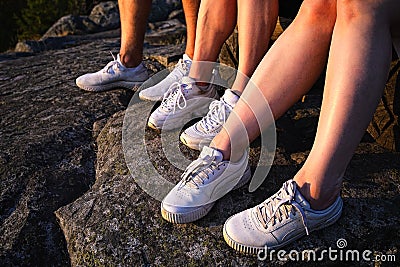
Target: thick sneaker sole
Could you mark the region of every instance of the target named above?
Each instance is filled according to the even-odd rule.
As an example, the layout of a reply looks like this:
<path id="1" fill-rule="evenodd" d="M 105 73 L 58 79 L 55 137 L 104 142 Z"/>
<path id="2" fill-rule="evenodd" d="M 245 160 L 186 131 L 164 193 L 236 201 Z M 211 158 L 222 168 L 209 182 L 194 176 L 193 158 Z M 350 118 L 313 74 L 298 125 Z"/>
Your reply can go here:
<path id="1" fill-rule="evenodd" d="M 261 247 L 251 246 L 240 243 L 237 242 L 230 237 L 226 230 L 226 224 L 224 224 L 223 231 L 223 235 L 224 239 L 229 246 L 235 250 L 239 252 L 243 253 L 247 255 L 256 255 L 261 251 L 265 252 L 265 246 Z M 328 219 L 316 225 L 313 229 L 309 229 L 309 233 L 325 228 L 335 223 L 340 217 L 342 210 L 343 203 L 341 200 L 340 206 L 337 212 Z M 305 230 L 287 241 L 275 246 L 268 247 L 268 250 L 276 250 L 281 248 L 297 240 L 306 235 Z"/>
<path id="2" fill-rule="evenodd" d="M 143 94 L 142 95 L 142 91 L 140 92 L 139 93 L 139 99 L 144 100 L 142 101 L 146 101 L 157 102 L 162 101 L 163 97 L 163 95 L 161 96 L 147 96 Z"/>
<path id="3" fill-rule="evenodd" d="M 175 118 L 168 118 L 167 123 L 164 121 L 159 121 L 158 125 L 154 124 L 149 118 L 147 125 L 151 128 L 158 131 L 172 131 L 178 129 L 182 129 L 184 125 L 192 119 L 202 117 L 206 115 L 208 111 L 209 103 L 206 104 L 208 105 L 200 105 L 200 102 L 198 105 L 190 107 L 190 111 L 186 111 L 182 113 L 182 114 Z M 215 99 L 218 99 L 219 96 L 216 90 L 213 95 L 207 98 L 211 100 Z"/>
<path id="4" fill-rule="evenodd" d="M 192 149 L 196 150 L 201 151 L 204 146 L 208 146 L 211 143 L 212 139 L 207 139 L 205 138 L 200 140 L 198 139 L 194 139 L 190 136 L 186 134 L 183 132 L 180 136 L 180 140 L 183 144 Z"/>
<path id="5" fill-rule="evenodd" d="M 207 215 L 214 205 L 216 203 L 214 202 L 198 207 L 195 209 L 185 213 L 172 213 L 168 211 L 164 208 L 163 203 L 161 203 L 161 213 L 163 218 L 169 222 L 176 224 L 180 224 L 193 222 L 198 220 Z M 243 175 L 239 181 L 232 190 L 235 190 L 241 187 L 250 181 L 251 177 L 251 172 L 249 167 L 247 167 Z"/>
<path id="6" fill-rule="evenodd" d="M 103 85 L 95 86 L 89 86 L 77 83 L 76 82 L 77 86 L 83 90 L 91 92 L 102 92 L 110 90 L 123 88 L 128 89 L 133 89 L 134 87 L 142 85 L 144 81 L 130 82 L 122 81 L 118 81 L 120 82 L 116 82 Z"/>

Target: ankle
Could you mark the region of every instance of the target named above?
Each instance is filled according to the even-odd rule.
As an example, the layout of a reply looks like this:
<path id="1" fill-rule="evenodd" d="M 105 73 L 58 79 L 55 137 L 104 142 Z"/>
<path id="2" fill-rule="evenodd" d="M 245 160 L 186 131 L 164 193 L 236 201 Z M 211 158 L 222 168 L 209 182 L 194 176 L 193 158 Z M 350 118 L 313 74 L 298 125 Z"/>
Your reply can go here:
<path id="1" fill-rule="evenodd" d="M 134 68 L 138 66 L 142 62 L 142 58 L 140 56 L 140 58 L 123 53 L 120 53 L 120 61 L 124 67 L 129 68 Z"/>
<path id="2" fill-rule="evenodd" d="M 335 186 L 335 184 L 327 183 L 322 181 L 329 181 L 329 179 L 313 179 L 315 180 L 307 179 L 303 179 L 299 173 L 295 176 L 294 180 L 296 183 L 298 189 L 303 196 L 309 203 L 312 209 L 317 210 L 323 210 L 327 208 L 332 205 L 340 194 L 340 187 Z"/>

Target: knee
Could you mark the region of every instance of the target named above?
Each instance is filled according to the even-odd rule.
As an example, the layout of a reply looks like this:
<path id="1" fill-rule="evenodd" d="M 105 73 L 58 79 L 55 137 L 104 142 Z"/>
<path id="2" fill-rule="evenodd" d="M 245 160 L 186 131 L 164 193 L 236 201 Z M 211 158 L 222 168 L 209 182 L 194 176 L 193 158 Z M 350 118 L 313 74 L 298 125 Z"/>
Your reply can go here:
<path id="1" fill-rule="evenodd" d="M 308 25 L 317 26 L 320 30 L 330 32 L 332 31 L 335 24 L 336 18 L 336 0 L 304 0 L 300 8 L 298 16 L 301 20 L 303 24 Z"/>
<path id="2" fill-rule="evenodd" d="M 381 17 L 384 17 L 384 7 L 381 1 L 359 0 L 337 0 L 337 12 L 338 20 L 345 23 L 350 23 L 356 21 L 363 20 L 361 21 L 366 22 L 378 19 Z"/>
<path id="3" fill-rule="evenodd" d="M 336 0 L 305 0 L 301 6 L 299 13 L 302 17 L 306 17 L 309 19 L 322 23 L 331 17 L 334 18 L 336 17 Z"/>

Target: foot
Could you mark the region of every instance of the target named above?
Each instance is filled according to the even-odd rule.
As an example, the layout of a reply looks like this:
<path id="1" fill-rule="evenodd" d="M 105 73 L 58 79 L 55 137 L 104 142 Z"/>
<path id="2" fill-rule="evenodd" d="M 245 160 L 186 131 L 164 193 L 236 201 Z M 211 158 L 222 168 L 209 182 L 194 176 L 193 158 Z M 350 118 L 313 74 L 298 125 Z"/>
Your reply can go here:
<path id="1" fill-rule="evenodd" d="M 293 180 L 286 181 L 280 190 L 262 203 L 255 207 L 248 209 L 230 217 L 226 222 L 223 229 L 224 238 L 228 245 L 238 251 L 250 254 L 256 254 L 267 249 L 278 249 L 290 243 L 311 232 L 328 226 L 337 221 L 341 214 L 343 204 L 340 195 L 331 206 L 324 210 L 313 210 L 307 200 L 302 196 Z"/>
<path id="2" fill-rule="evenodd" d="M 164 95 L 172 84 L 181 80 L 185 76 L 189 76 L 190 67 L 193 61 L 185 53 L 182 59 L 180 59 L 173 69 L 162 81 L 157 84 L 153 86 L 140 91 L 139 98 L 143 100 L 154 101 L 161 101 Z"/>
<path id="3" fill-rule="evenodd" d="M 140 99 L 150 101 L 160 101 L 163 99 L 164 95 L 168 90 L 172 84 L 180 81 L 184 77 L 189 75 L 190 68 L 192 64 L 192 60 L 185 53 L 182 59 L 180 59 L 173 70 L 161 81 L 155 85 L 140 91 L 139 96 Z M 220 75 L 218 68 L 214 68 L 212 72 L 212 81 L 214 81 L 215 85 L 221 86 L 227 88 L 227 83 Z"/>
<path id="4" fill-rule="evenodd" d="M 147 69 L 141 64 L 134 68 L 127 68 L 121 63 L 119 53 L 116 60 L 113 55 L 114 60 L 110 62 L 101 70 L 97 72 L 93 73 L 88 73 L 77 78 L 76 81 L 77 86 L 84 90 L 94 92 L 100 92 L 123 87 L 121 88 L 131 89 L 135 86 L 141 85 L 145 81 L 148 79 Z"/>
<path id="5" fill-rule="evenodd" d="M 202 151 L 198 159 L 194 161 L 190 164 L 182 175 L 182 179 L 169 193 L 164 199 L 161 204 L 161 212 L 164 219 L 172 223 L 186 223 L 195 221 L 205 216 L 211 209 L 217 200 L 233 189 L 239 188 L 250 180 L 251 173 L 247 164 L 248 158 L 247 152 L 244 154 L 239 162 L 235 163 L 223 160 L 222 153 L 215 149 L 205 146 Z"/>
<path id="6" fill-rule="evenodd" d="M 156 130 L 172 130 L 182 128 L 185 123 L 189 122 L 192 118 L 204 116 L 207 112 L 209 103 L 213 99 L 218 99 L 219 97 L 217 91 L 211 82 L 207 88 L 201 89 L 197 86 L 195 80 L 185 76 L 179 82 L 172 84 L 165 94 L 161 104 L 150 116 L 148 122 L 148 126 Z"/>
<path id="7" fill-rule="evenodd" d="M 191 148 L 197 150 L 201 150 L 204 145 L 209 145 L 214 137 L 219 133 L 223 125 L 233 109 L 240 97 L 234 93 L 228 88 L 225 92 L 223 97 L 219 100 L 214 100 L 210 105 L 209 110 L 206 116 L 201 119 L 200 121 L 188 128 L 180 135 L 180 139 L 182 143 Z"/>

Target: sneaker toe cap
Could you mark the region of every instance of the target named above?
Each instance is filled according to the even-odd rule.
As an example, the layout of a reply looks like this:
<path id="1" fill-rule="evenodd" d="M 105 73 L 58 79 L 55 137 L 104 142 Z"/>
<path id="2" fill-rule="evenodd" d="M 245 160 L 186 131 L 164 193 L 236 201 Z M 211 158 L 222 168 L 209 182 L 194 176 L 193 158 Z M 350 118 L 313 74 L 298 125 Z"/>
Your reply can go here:
<path id="1" fill-rule="evenodd" d="M 226 222 L 224 228 L 224 235 L 226 238 L 228 243 L 245 247 L 262 248 L 266 245 L 270 246 L 276 240 L 271 240 L 269 233 L 266 233 L 260 230 L 255 224 L 252 217 L 251 211 L 252 210 L 248 209 L 229 218 Z"/>
<path id="2" fill-rule="evenodd" d="M 151 89 L 153 88 L 146 88 L 148 89 L 144 89 L 139 92 L 139 98 L 143 100 L 156 101 L 161 101 L 163 97 L 163 93 L 161 92 L 156 92 L 158 91 Z"/>
<path id="3" fill-rule="evenodd" d="M 88 86 L 93 86 L 97 85 L 101 83 L 101 79 L 95 75 L 91 73 L 89 73 L 81 76 L 76 79 L 76 83 L 77 85 Z"/>

